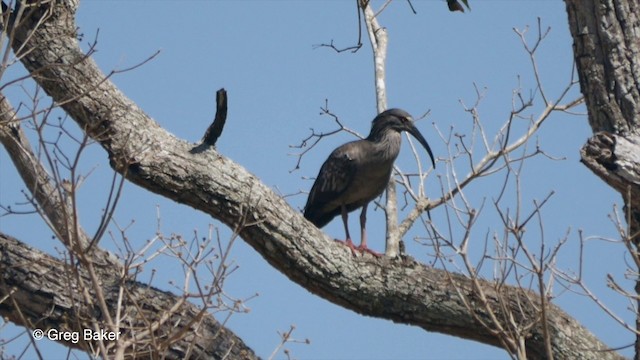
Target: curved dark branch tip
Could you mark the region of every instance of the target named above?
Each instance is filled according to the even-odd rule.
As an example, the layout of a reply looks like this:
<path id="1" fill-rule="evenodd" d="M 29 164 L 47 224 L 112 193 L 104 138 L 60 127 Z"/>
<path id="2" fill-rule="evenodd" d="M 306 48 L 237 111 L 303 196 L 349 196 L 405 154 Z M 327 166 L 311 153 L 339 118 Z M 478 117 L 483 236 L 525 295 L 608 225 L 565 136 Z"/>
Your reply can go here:
<path id="1" fill-rule="evenodd" d="M 206 131 L 204 136 L 202 140 L 202 145 L 206 147 L 214 146 L 221 134 L 223 130 L 226 121 L 227 113 L 227 94 L 225 89 L 222 88 L 216 92 L 216 114 L 213 122 Z"/>

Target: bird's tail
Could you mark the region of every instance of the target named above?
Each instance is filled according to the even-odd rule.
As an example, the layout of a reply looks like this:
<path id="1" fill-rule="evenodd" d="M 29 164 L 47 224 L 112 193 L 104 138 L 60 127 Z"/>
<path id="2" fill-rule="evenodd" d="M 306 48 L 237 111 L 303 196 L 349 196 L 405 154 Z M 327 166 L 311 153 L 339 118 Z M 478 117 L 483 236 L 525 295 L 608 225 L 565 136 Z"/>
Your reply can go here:
<path id="1" fill-rule="evenodd" d="M 340 209 L 336 209 L 335 211 L 329 212 L 324 212 L 320 211 L 317 207 L 309 207 L 305 208 L 304 215 L 305 218 L 313 223 L 316 227 L 321 228 L 328 224 L 332 219 L 340 213 Z"/>

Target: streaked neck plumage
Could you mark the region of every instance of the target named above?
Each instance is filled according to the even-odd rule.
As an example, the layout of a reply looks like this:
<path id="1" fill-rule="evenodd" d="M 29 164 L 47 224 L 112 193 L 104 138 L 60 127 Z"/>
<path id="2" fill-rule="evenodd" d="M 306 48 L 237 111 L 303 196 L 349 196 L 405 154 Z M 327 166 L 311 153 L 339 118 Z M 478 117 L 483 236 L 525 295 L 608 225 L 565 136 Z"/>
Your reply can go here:
<path id="1" fill-rule="evenodd" d="M 380 160 L 389 160 L 394 161 L 399 154 L 401 142 L 401 133 L 393 129 L 386 127 L 379 128 L 374 125 L 369 136 L 365 139 L 372 143 L 374 152 L 378 154 Z"/>

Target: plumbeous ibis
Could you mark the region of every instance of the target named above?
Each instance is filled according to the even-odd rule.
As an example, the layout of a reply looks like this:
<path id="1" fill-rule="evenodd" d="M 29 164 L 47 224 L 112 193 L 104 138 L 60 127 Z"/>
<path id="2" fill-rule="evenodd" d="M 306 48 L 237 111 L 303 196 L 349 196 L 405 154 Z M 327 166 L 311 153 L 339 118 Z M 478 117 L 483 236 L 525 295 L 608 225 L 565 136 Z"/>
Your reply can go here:
<path id="1" fill-rule="evenodd" d="M 333 151 L 322 166 L 310 192 L 304 212 L 306 218 L 320 228 L 326 225 L 339 213 L 343 220 L 346 236 L 345 243 L 353 252 L 355 249 L 348 228 L 348 213 L 362 207 L 360 218 L 361 242 L 357 250 L 375 253 L 367 248 L 365 225 L 367 205 L 384 191 L 389 182 L 395 160 L 399 154 L 401 142 L 401 132 L 406 131 L 418 140 L 427 151 L 435 168 L 435 162 L 432 152 L 426 140 L 414 125 L 411 115 L 402 109 L 390 109 L 381 113 L 373 119 L 370 133 L 366 139 L 349 142 L 340 146 Z"/>

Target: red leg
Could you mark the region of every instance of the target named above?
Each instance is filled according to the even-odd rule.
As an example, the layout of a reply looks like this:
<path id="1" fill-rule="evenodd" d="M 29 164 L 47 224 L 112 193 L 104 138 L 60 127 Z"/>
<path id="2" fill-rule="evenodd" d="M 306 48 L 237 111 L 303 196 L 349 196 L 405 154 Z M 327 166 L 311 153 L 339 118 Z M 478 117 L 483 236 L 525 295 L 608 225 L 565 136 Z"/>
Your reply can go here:
<path id="1" fill-rule="evenodd" d="M 362 210 L 360 216 L 361 241 L 359 248 L 360 249 L 367 249 L 366 228 L 366 215 L 368 204 L 367 202 L 362 208 Z"/>
<path id="2" fill-rule="evenodd" d="M 352 253 L 355 255 L 355 249 L 356 249 L 351 239 L 348 227 L 348 213 L 346 208 L 347 207 L 343 205 L 341 208 L 341 214 L 345 230 L 345 233 L 346 237 L 345 242 L 346 246 L 350 248 Z"/>
<path id="3" fill-rule="evenodd" d="M 361 243 L 357 249 L 362 252 L 367 252 L 375 256 L 379 257 L 382 255 L 372 250 L 367 247 L 366 228 L 366 215 L 368 204 L 368 203 L 363 206 L 360 216 L 361 239 Z"/>

